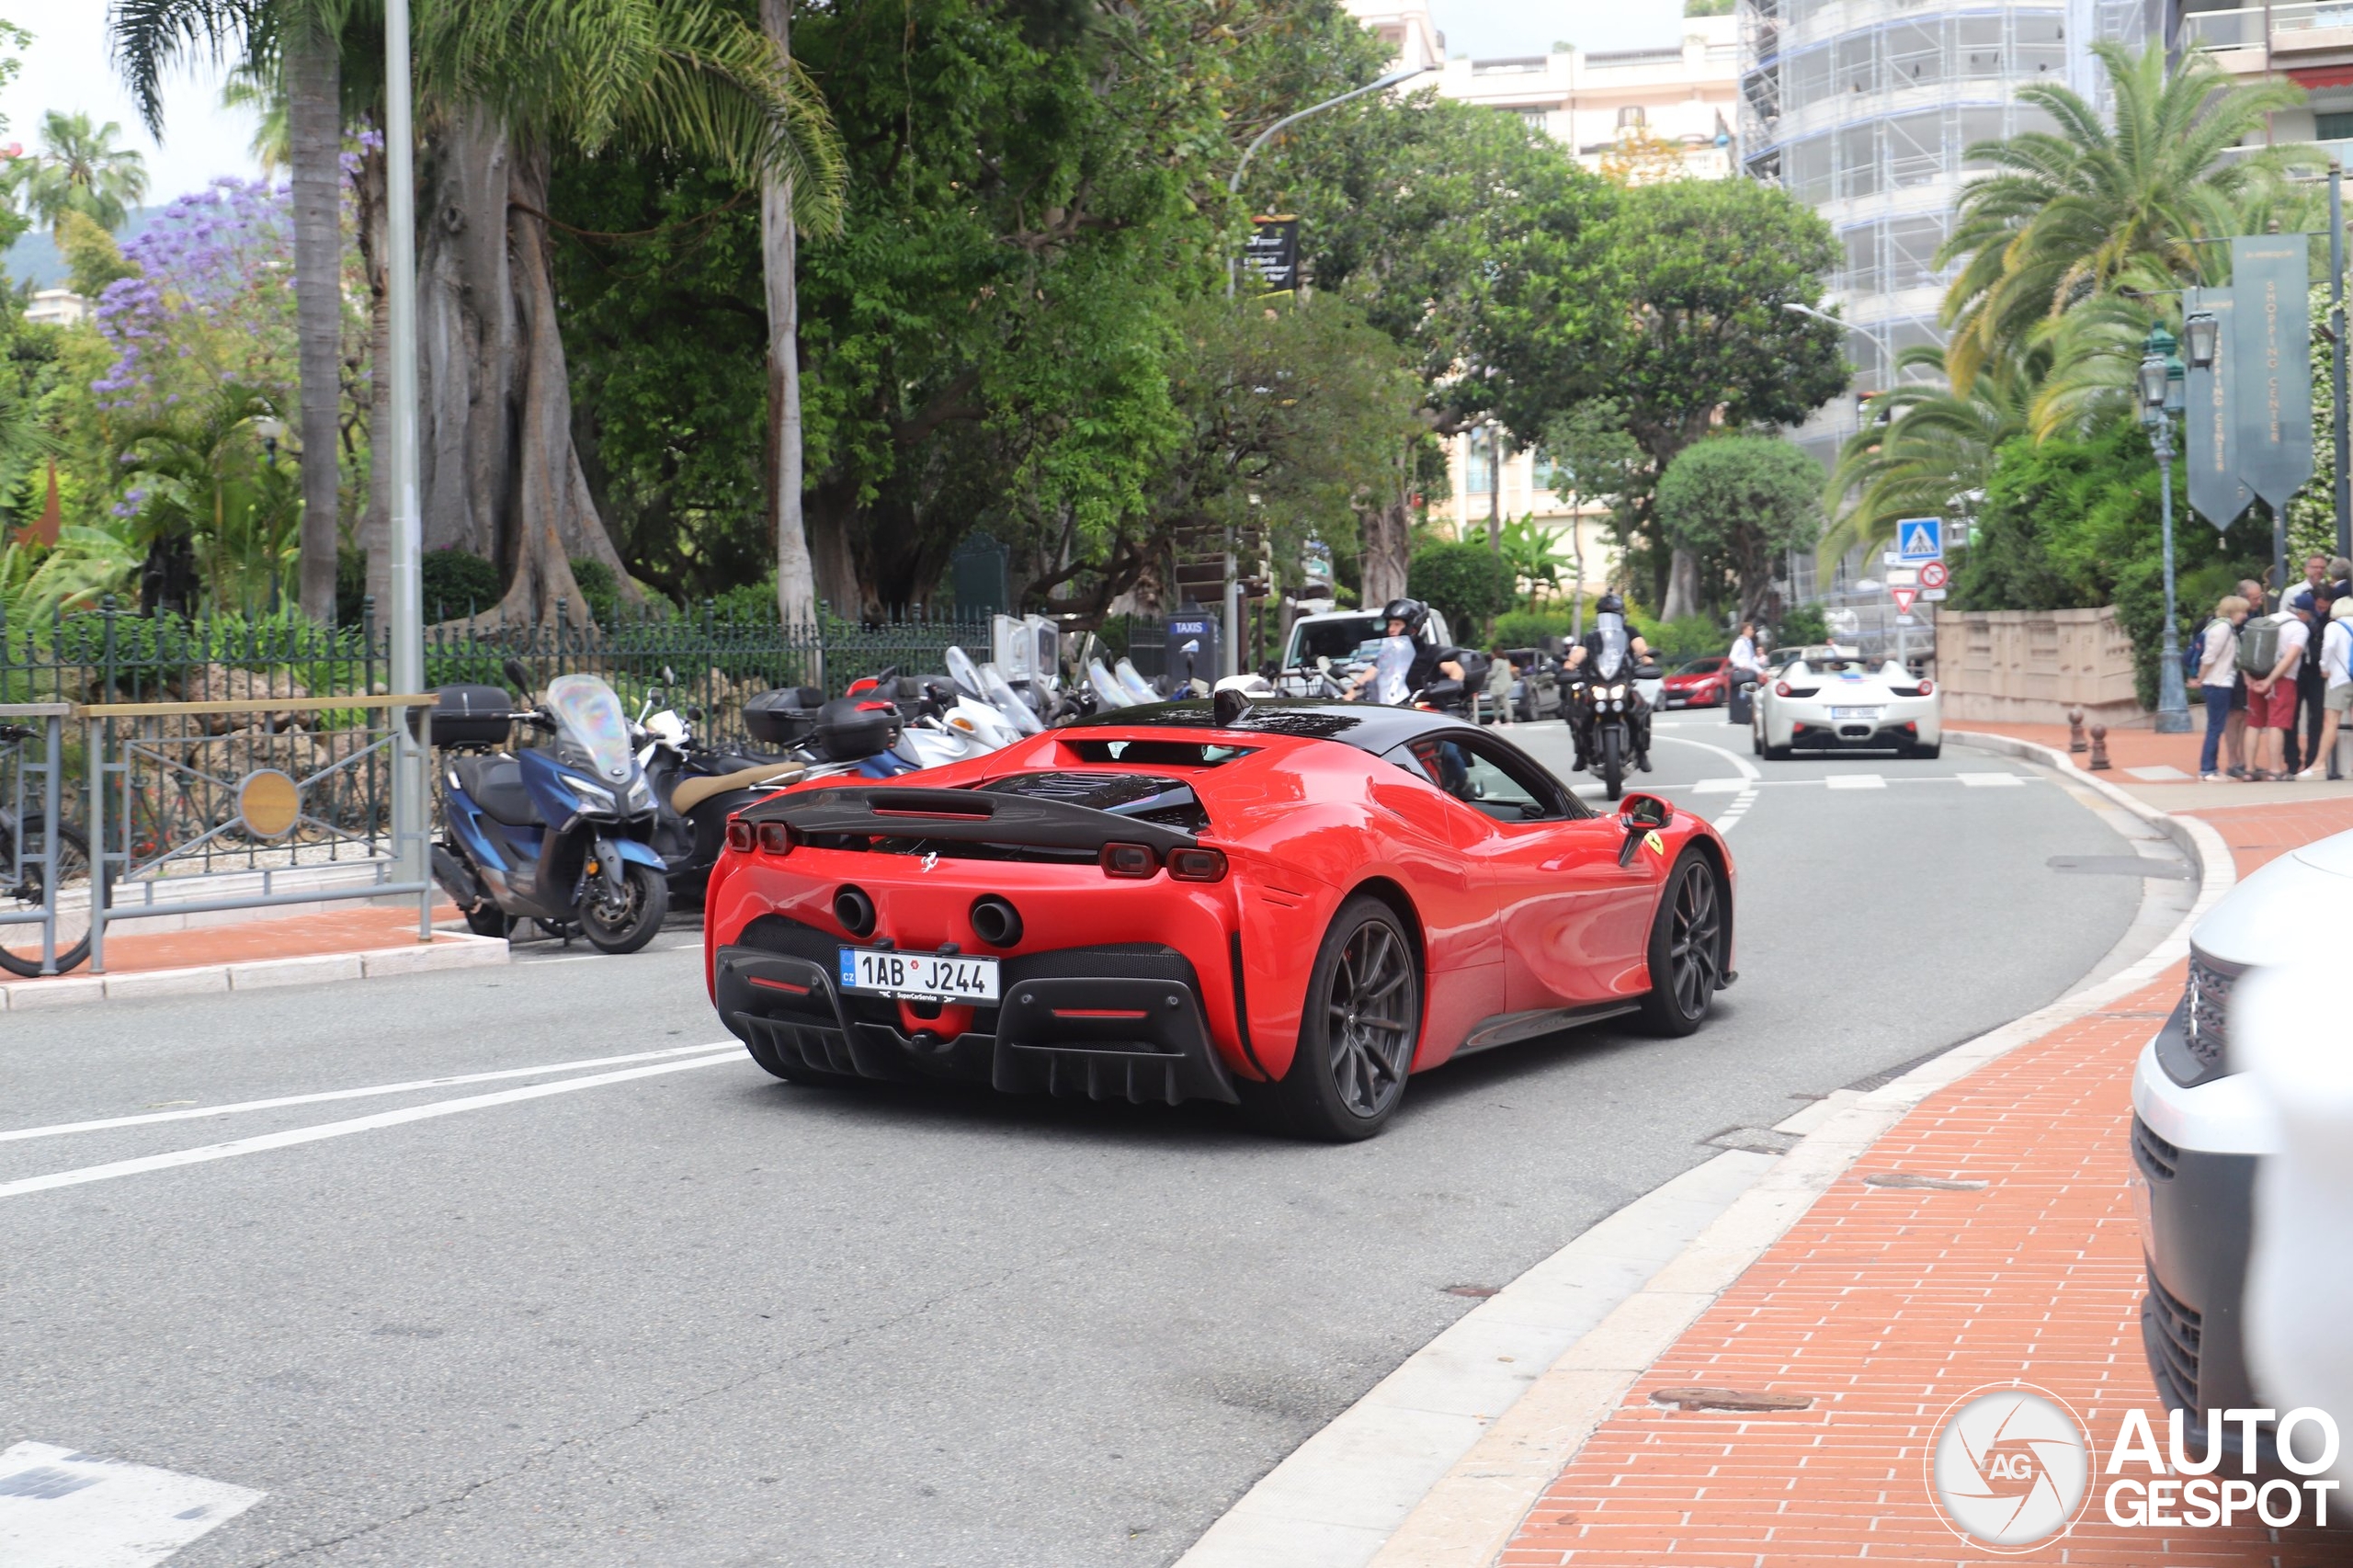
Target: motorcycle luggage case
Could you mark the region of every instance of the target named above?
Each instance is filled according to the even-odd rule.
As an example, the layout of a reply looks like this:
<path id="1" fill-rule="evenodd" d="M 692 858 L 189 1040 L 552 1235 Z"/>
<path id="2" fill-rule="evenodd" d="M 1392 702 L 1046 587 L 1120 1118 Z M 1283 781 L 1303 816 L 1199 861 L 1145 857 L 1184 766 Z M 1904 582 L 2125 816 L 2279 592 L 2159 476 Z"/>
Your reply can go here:
<path id="1" fill-rule="evenodd" d="M 757 694 L 745 701 L 742 714 L 745 730 L 754 741 L 765 745 L 791 746 L 809 739 L 815 732 L 818 711 L 824 702 L 824 693 L 815 687 L 779 688 Z"/>
<path id="2" fill-rule="evenodd" d="M 1755 680 L 1735 676 L 1730 681 L 1727 691 L 1727 722 L 1733 725 L 1747 725 L 1752 722 L 1754 696 L 1756 686 Z"/>
<path id="3" fill-rule="evenodd" d="M 503 746 L 511 739 L 514 699 L 507 690 L 492 685 L 453 684 L 433 688 L 436 700 L 431 722 L 431 744 L 438 746 Z"/>
<path id="4" fill-rule="evenodd" d="M 815 743 L 828 759 L 839 762 L 854 761 L 877 755 L 891 747 L 902 723 L 895 709 L 877 697 L 845 698 L 826 701 L 818 710 L 815 724 Z"/>

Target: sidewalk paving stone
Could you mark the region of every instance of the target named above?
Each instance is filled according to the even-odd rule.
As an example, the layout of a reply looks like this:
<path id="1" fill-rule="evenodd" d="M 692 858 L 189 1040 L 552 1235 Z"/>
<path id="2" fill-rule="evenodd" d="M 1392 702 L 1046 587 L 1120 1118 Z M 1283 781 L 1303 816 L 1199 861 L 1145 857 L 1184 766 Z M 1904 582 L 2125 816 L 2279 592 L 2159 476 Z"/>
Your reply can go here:
<path id="1" fill-rule="evenodd" d="M 2304 1528 L 2165 1530 L 2113 1527 L 2101 1513 L 2097 1453 L 2091 1497 L 2074 1532 L 2026 1554 L 1998 1558 L 1967 1545 L 1946 1528 L 1927 1492 L 1925 1463 L 1939 1421 L 1957 1396 L 1981 1386 L 2024 1380 L 2062 1396 L 2105 1445 L 2125 1409 L 2163 1410 L 2144 1364 L 2138 1315 L 2144 1272 L 2129 1177 L 2130 1075 L 2142 1047 L 2180 994 L 2180 965 L 2161 980 L 2011 1052 L 1931 1096 L 1884 1134 L 1642 1375 L 1532 1508 L 1500 1559 L 1503 1568 L 1603 1568 L 1668 1563 L 1701 1568 L 1768 1568 L 1856 1561 L 1890 1563 L 2272 1564 L 2290 1568 L 2353 1561 L 2353 1533 Z M 2353 798 L 2213 810 L 2242 876 L 2289 848 L 2353 826 Z M 1761 1414 L 1688 1411 L 1654 1401 L 1655 1392 L 1691 1384 L 1811 1395 L 1810 1409 Z M 1982 1190 L 1872 1187 L 1864 1177 L 1892 1172 L 1985 1182 Z"/>

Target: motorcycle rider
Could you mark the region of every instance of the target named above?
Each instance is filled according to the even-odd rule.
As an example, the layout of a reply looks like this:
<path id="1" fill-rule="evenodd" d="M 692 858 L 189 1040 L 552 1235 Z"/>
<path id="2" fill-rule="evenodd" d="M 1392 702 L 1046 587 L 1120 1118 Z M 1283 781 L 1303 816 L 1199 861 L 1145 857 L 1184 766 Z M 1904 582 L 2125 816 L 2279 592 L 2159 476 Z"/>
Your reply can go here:
<path id="1" fill-rule="evenodd" d="M 1403 705 L 1411 695 L 1442 676 L 1458 681 L 1464 677 L 1460 649 L 1422 645 L 1417 640 L 1428 619 L 1427 608 L 1419 600 L 1403 597 L 1389 602 L 1383 612 L 1386 630 L 1372 667 L 1349 687 L 1345 695 L 1350 700 L 1368 699 L 1386 705 Z"/>
<path id="2" fill-rule="evenodd" d="M 1604 593 L 1597 603 L 1595 624 L 1568 653 L 1563 664 L 1573 681 L 1589 683 L 1596 676 L 1608 680 L 1649 659 L 1647 641 L 1626 626 L 1623 598 L 1614 591 Z M 1648 704 L 1635 692 L 1627 714 L 1635 766 L 1641 771 L 1650 771 L 1651 711 Z M 1578 770 L 1587 770 L 1593 759 L 1594 714 L 1590 703 L 1580 701 L 1572 709 Z"/>

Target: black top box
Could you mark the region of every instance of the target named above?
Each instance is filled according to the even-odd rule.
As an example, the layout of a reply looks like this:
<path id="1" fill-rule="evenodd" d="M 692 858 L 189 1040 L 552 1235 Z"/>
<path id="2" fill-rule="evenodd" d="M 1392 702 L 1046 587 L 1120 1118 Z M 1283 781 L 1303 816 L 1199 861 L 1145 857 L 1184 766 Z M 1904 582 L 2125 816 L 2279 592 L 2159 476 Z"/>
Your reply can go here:
<path id="1" fill-rule="evenodd" d="M 817 712 L 825 701 L 822 691 L 813 687 L 779 688 L 758 694 L 746 700 L 742 713 L 745 730 L 754 741 L 765 745 L 790 747 L 811 738 L 814 734 Z"/>
<path id="2" fill-rule="evenodd" d="M 436 703 L 432 716 L 431 743 L 438 747 L 502 746 L 511 739 L 514 699 L 505 688 L 488 685 L 457 684 L 435 687 Z"/>

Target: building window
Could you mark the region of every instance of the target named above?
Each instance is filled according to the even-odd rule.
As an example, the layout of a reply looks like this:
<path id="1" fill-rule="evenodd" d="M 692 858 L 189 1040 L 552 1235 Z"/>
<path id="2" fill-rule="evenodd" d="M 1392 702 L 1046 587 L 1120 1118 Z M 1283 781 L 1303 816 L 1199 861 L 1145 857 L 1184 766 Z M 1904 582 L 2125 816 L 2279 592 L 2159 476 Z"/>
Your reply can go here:
<path id="1" fill-rule="evenodd" d="M 1492 426 L 1482 426 L 1470 432 L 1466 443 L 1466 494 L 1485 495 L 1495 492 L 1495 432 Z"/>
<path id="2" fill-rule="evenodd" d="M 1538 492 L 1548 493 L 1553 492 L 1561 476 L 1556 461 L 1548 451 L 1539 447 L 1532 455 L 1531 487 Z"/>
<path id="3" fill-rule="evenodd" d="M 2325 141 L 2353 140 L 2353 110 L 2319 112 L 2315 114 L 2315 140 Z"/>
<path id="4" fill-rule="evenodd" d="M 1617 110 L 1617 128 L 1621 131 L 1644 129 L 1647 123 L 1645 108 L 1640 106 L 1624 106 Z"/>

